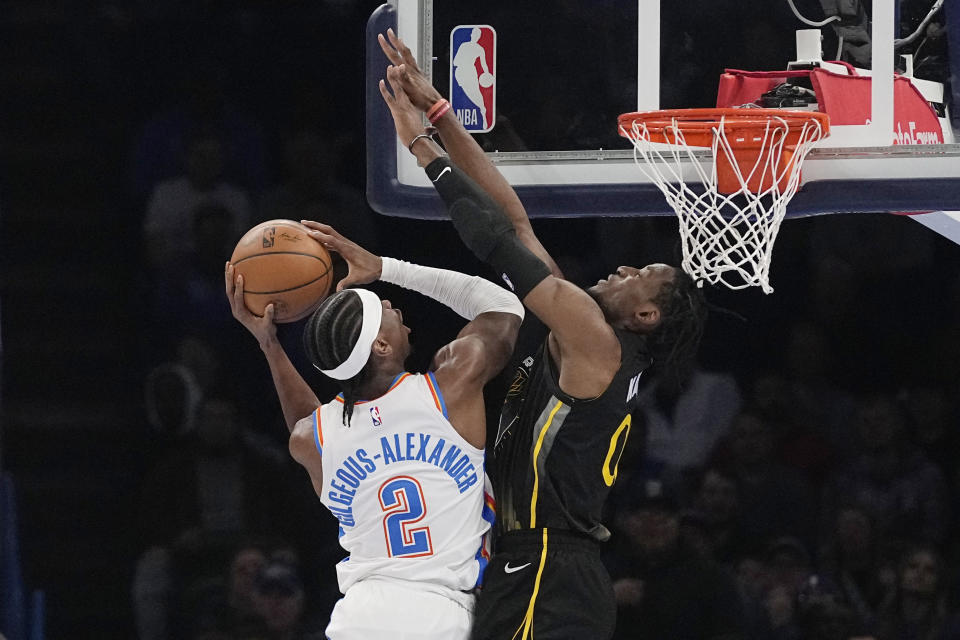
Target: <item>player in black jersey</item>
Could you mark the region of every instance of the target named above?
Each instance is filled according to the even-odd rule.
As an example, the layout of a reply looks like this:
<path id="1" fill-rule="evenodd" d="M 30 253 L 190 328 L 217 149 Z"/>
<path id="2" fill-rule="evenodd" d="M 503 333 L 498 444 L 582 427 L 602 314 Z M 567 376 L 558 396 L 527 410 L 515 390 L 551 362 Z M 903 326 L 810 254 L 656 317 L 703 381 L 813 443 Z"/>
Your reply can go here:
<path id="1" fill-rule="evenodd" d="M 654 371 L 673 376 L 689 365 L 697 349 L 707 313 L 702 293 L 689 276 L 679 269 L 661 263 L 638 268 L 624 266 L 586 291 L 567 281 L 535 235 L 521 201 L 418 68 L 409 48 L 391 30 L 379 41 L 391 64 L 386 72 L 390 90 L 381 81 L 381 92 L 391 111 L 400 141 L 410 148 L 448 206 L 456 228 L 469 248 L 498 271 L 549 331 L 539 350 L 524 358 L 505 399 L 491 471 L 497 506 L 497 537 L 475 613 L 473 639 L 604 639 L 613 635 L 615 608 L 611 582 L 600 560 L 598 544 L 611 536 L 600 520 L 603 504 L 617 476 L 618 464 L 631 429 L 631 416 L 640 386 Z M 426 113 L 446 146 L 449 160 L 422 128 L 422 113 Z"/>

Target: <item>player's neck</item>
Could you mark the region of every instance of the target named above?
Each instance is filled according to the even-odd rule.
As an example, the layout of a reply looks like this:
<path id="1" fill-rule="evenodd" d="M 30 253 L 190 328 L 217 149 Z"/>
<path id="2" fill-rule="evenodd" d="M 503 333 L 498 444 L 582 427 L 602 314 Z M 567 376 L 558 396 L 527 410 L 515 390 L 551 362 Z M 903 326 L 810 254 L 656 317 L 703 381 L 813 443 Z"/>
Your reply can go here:
<path id="1" fill-rule="evenodd" d="M 359 395 L 365 400 L 371 400 L 379 397 L 385 394 L 390 388 L 398 376 L 405 371 L 402 369 L 397 369 L 391 368 L 386 370 L 376 372 L 362 385 Z"/>

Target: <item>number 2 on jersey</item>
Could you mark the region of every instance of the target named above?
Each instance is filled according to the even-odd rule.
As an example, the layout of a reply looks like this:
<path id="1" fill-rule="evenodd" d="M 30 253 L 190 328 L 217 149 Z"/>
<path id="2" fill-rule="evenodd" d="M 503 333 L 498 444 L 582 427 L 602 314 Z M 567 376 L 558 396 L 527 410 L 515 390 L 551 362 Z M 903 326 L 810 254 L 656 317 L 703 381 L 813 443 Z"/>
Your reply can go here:
<path id="1" fill-rule="evenodd" d="M 426 516 L 426 505 L 421 487 L 418 481 L 408 476 L 397 476 L 384 482 L 379 491 L 380 505 L 385 514 L 383 524 L 388 557 L 416 557 L 432 555 L 433 551 L 429 527 L 411 527 Z"/>

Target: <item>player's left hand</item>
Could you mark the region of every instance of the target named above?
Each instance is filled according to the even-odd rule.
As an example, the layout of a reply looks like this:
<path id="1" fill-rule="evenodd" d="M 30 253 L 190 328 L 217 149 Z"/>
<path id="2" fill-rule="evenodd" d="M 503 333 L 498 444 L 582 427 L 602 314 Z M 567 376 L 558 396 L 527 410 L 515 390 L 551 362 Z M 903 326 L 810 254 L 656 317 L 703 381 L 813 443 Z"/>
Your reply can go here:
<path id="1" fill-rule="evenodd" d="M 225 266 L 225 286 L 226 294 L 230 303 L 232 314 L 258 341 L 262 349 L 269 344 L 276 341 L 276 326 L 274 322 L 275 307 L 272 303 L 267 305 L 262 316 L 257 316 L 248 309 L 244 302 L 244 287 L 243 276 L 236 271 L 233 264 L 227 262 Z"/>
<path id="2" fill-rule="evenodd" d="M 421 112 L 409 99 L 402 87 L 399 68 L 391 65 L 387 67 L 387 80 L 390 86 L 389 91 L 383 79 L 379 80 L 379 90 L 391 113 L 399 139 L 407 147 L 415 137 L 425 131 Z"/>
<path id="3" fill-rule="evenodd" d="M 378 34 L 378 41 L 384 53 L 394 67 L 399 70 L 399 79 L 402 83 L 403 89 L 413 104 L 422 112 L 429 110 L 442 96 L 421 71 L 414 56 L 409 48 L 400 37 L 395 34 L 392 29 L 388 29 L 385 38 L 383 34 Z"/>
<path id="4" fill-rule="evenodd" d="M 382 260 L 356 243 L 346 238 L 329 225 L 313 221 L 303 220 L 300 222 L 309 229 L 309 235 L 328 249 L 334 251 L 340 255 L 348 265 L 348 275 L 337 283 L 336 288 L 338 292 L 351 285 L 366 284 L 375 281 L 380 277 L 382 268 Z"/>

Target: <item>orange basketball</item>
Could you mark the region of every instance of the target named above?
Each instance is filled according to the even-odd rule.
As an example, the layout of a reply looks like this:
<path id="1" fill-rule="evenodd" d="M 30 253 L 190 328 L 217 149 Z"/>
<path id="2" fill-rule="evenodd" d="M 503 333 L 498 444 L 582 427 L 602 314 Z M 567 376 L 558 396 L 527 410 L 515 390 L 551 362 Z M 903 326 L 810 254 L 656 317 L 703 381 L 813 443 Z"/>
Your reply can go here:
<path id="1" fill-rule="evenodd" d="M 239 241 L 229 261 L 244 278 L 244 304 L 253 313 L 262 317 L 267 304 L 274 303 L 274 321 L 282 323 L 293 322 L 311 314 L 329 293 L 333 276 L 331 256 L 326 248 L 308 235 L 308 228 L 292 220 L 277 219 L 261 223 L 249 230 Z"/>

